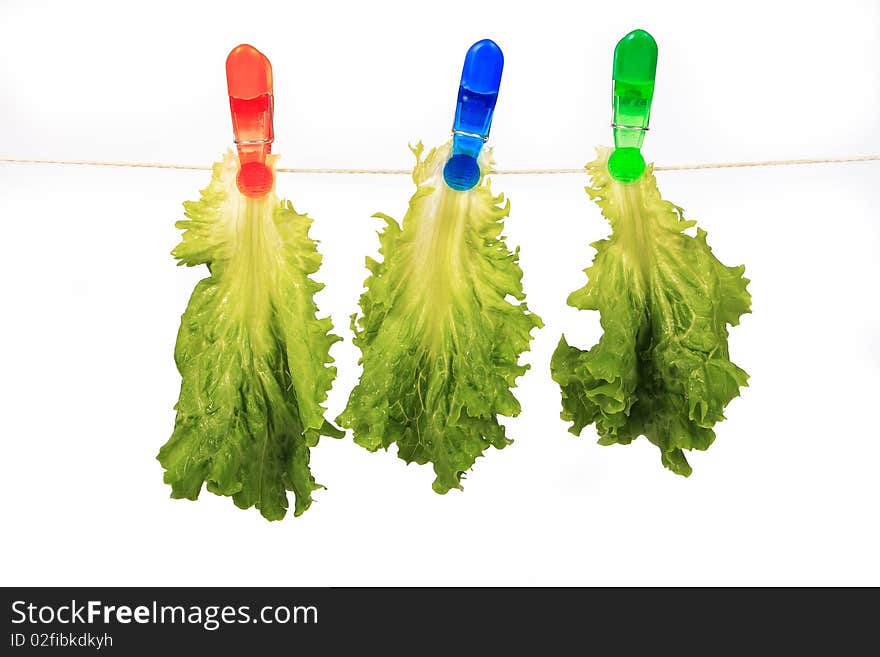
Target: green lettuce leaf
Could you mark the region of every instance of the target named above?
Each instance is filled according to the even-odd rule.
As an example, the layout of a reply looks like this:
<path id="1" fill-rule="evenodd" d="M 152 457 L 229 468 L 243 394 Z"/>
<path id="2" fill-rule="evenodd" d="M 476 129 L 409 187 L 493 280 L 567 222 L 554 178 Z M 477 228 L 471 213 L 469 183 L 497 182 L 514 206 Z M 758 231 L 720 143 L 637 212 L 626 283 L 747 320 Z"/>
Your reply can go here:
<path id="1" fill-rule="evenodd" d="M 431 151 L 423 161 L 421 144 L 413 149 L 417 160 L 412 177 L 417 187 L 401 226 L 383 213 L 375 215 L 387 223 L 380 236 L 382 263 L 367 257 L 369 276 L 360 302 L 362 315 L 351 319 L 356 343 L 362 353 L 363 373 L 337 423 L 353 429 L 355 442 L 371 451 L 397 444 L 399 457 L 407 462 L 432 463 L 436 477 L 432 487 L 440 494 L 461 486 L 462 475 L 490 445 L 500 449 L 511 443 L 496 416 L 516 416 L 521 408 L 510 389 L 529 366 L 519 364 L 520 355 L 529 348 L 531 329 L 542 326 L 540 319 L 526 308 L 517 251 L 509 251 L 501 234 L 510 203 L 492 195 L 487 178 L 467 193 L 450 190 L 442 180 L 442 168 L 449 156 L 450 144 Z M 479 162 L 484 175 L 491 163 L 488 152 Z"/>
<path id="2" fill-rule="evenodd" d="M 295 492 L 295 516 L 309 508 L 312 491 L 319 488 L 309 469 L 309 448 L 316 445 L 320 435 L 340 437 L 344 434 L 324 420 L 322 405 L 336 373 L 328 349 L 339 338 L 331 334 L 331 319 L 317 319 L 313 295 L 324 286 L 310 279 L 322 260 L 308 233 L 311 219 L 295 212 L 290 202 L 279 200 L 273 192 L 261 199 L 248 199 L 236 188 L 237 158 L 230 151 L 222 162 L 214 165 L 211 184 L 201 192 L 201 200 L 184 204 L 187 219 L 176 223 L 184 232 L 182 242 L 172 252 L 182 266 L 207 265 L 211 275 L 197 284 L 182 319 L 175 350 L 175 360 L 182 377 L 174 433 L 158 454 L 174 498 L 197 499 L 204 481 L 212 493 L 231 496 L 239 508 L 256 507 L 269 521 L 283 518 L 288 507 L 287 490 Z"/>
<path id="3" fill-rule="evenodd" d="M 747 383 L 747 374 L 729 359 L 727 326 L 738 324 L 741 315 L 750 311 L 750 299 L 743 267 L 726 267 L 713 255 L 700 228 L 693 237 L 683 232 L 696 224 L 684 219 L 682 209 L 661 198 L 651 166 L 637 183 L 625 185 L 614 180 L 606 170 L 610 149 L 600 149 L 598 159 L 586 166 L 593 184 L 585 189 L 611 224 L 612 236 L 591 245 L 597 250 L 592 266 L 585 270 L 589 283 L 569 296 L 568 304 L 582 310 L 599 310 L 604 333 L 596 346 L 585 351 L 569 345 L 563 336 L 552 358 L 551 372 L 562 391 L 562 418 L 572 423 L 570 431 L 577 435 L 588 425 L 595 423 L 602 444 L 628 444 L 642 434 L 660 448 L 662 463 L 677 474 L 687 476 L 692 472 L 682 450 L 706 450 L 716 437 L 712 426 L 724 419 L 723 410 Z"/>

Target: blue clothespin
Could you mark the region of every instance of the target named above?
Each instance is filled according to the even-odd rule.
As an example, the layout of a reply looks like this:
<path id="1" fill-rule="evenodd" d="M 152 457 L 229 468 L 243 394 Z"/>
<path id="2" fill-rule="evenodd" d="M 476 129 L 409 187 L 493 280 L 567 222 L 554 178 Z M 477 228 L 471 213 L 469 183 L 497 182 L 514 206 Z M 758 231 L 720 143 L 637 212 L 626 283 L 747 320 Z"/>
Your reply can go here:
<path id="1" fill-rule="evenodd" d="M 479 182 L 480 174 L 478 159 L 481 149 L 488 138 L 502 74 L 504 60 L 502 50 L 492 40 L 484 39 L 471 46 L 466 55 L 462 73 L 453 126 L 453 148 L 452 155 L 446 164 L 443 172 L 446 183 L 455 190 L 464 191 L 471 189 Z"/>

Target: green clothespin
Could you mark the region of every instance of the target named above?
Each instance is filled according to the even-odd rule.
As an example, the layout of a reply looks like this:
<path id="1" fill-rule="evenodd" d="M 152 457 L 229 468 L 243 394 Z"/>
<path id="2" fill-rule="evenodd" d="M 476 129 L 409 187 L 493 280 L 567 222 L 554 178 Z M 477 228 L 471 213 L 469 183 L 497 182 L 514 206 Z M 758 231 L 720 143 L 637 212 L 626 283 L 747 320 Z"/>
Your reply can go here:
<path id="1" fill-rule="evenodd" d="M 637 29 L 624 36 L 615 47 L 613 69 L 613 124 L 615 149 L 608 161 L 609 172 L 618 182 L 629 183 L 638 181 L 647 166 L 640 150 L 648 127 L 655 80 L 658 49 L 654 39 L 646 30 Z"/>

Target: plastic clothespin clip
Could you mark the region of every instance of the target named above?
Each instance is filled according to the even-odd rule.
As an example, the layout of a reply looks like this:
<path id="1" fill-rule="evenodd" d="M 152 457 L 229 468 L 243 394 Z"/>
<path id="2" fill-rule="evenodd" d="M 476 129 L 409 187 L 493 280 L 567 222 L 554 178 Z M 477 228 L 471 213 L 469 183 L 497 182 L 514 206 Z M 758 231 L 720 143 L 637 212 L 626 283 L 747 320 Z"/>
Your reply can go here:
<path id="1" fill-rule="evenodd" d="M 609 172 L 618 182 L 629 183 L 639 180 L 646 167 L 645 161 L 640 151 L 648 127 L 655 82 L 658 49 L 654 39 L 646 30 L 638 29 L 629 33 L 619 41 L 614 50 L 612 103 L 613 107 L 613 127 L 615 149 L 608 161 Z"/>
<path id="2" fill-rule="evenodd" d="M 271 191 L 274 181 L 273 172 L 266 163 L 274 139 L 273 122 L 274 106 L 272 68 L 268 59 L 254 47 L 243 43 L 232 50 L 226 59 L 226 70 L 228 90 L 235 142 L 239 154 L 240 168 L 237 178 L 237 186 L 243 195 L 253 198 L 261 198 Z"/>
<path id="3" fill-rule="evenodd" d="M 444 179 L 448 186 L 459 191 L 469 190 L 479 182 L 480 174 L 478 159 L 481 150 L 489 135 L 494 110 L 500 85 L 504 61 L 503 54 L 498 45 L 491 40 L 485 39 L 472 44 L 465 57 L 457 101 L 453 129 L 453 146 L 452 155 L 443 169 Z"/>

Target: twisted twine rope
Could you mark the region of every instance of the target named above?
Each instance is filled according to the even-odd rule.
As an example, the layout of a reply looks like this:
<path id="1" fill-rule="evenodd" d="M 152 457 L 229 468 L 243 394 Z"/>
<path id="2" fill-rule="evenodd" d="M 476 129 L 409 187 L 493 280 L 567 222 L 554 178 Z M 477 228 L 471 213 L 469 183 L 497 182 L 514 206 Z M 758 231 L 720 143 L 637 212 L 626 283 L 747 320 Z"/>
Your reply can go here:
<path id="1" fill-rule="evenodd" d="M 799 165 L 880 161 L 880 155 L 861 156 L 776 160 L 653 166 L 655 171 L 677 171 Z M 168 163 L 80 160 L 68 160 L 0 157 L 0 163 L 27 164 L 42 164 L 88 166 L 188 170 L 211 170 L 211 166 Z M 346 175 L 410 175 L 412 170 L 407 169 L 355 168 L 296 168 L 276 168 L 279 173 Z M 545 168 L 541 169 L 499 169 L 491 172 L 495 175 L 543 175 L 576 174 L 584 173 L 584 168 Z"/>

